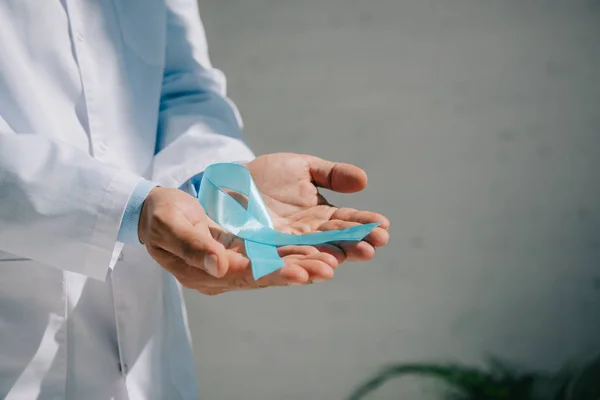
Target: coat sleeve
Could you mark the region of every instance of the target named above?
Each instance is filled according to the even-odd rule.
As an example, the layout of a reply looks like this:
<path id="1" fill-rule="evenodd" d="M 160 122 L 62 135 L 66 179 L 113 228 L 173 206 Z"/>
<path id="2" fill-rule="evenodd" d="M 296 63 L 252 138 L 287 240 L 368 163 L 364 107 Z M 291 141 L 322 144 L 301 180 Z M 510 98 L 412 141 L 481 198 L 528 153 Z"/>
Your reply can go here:
<path id="1" fill-rule="evenodd" d="M 200 19 L 196 0 L 167 0 L 167 42 L 164 74 L 163 79 L 156 153 L 153 164 L 152 180 L 164 186 L 179 187 L 196 174 L 204 170 L 207 166 L 216 162 L 247 161 L 254 159 L 254 155 L 242 140 L 242 122 L 236 107 L 226 96 L 225 81 L 224 75 L 218 70 L 213 68 L 209 60 L 204 28 Z"/>
<path id="2" fill-rule="evenodd" d="M 120 170 L 102 163 L 79 149 L 40 134 L 17 134 L 0 132 L 0 252 L 33 260 L 45 265 L 79 273 L 101 280 L 105 279 L 108 271 L 113 265 L 122 245 L 115 244 L 122 216 L 131 193 L 142 178 L 129 172 Z"/>

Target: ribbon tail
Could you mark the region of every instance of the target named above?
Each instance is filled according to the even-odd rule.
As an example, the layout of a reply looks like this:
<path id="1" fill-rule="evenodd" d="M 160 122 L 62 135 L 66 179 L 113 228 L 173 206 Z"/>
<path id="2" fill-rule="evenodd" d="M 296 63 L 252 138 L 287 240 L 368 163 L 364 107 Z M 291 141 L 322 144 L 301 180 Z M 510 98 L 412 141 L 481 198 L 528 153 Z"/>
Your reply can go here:
<path id="1" fill-rule="evenodd" d="M 284 266 L 284 261 L 280 258 L 276 247 L 255 242 L 245 241 L 246 253 L 251 262 L 251 266 L 253 277 L 256 280 L 272 273 Z"/>

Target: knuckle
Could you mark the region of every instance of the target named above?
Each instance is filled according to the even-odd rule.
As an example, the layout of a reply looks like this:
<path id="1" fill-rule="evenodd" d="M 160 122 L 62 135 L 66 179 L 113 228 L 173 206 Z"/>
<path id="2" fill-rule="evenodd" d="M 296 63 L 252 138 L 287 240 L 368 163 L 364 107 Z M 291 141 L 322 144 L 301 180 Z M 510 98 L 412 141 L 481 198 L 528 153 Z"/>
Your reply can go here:
<path id="1" fill-rule="evenodd" d="M 172 220 L 174 210 L 170 207 L 160 207 L 155 209 L 154 208 L 152 215 L 152 219 L 158 226 L 163 227 L 168 226 L 170 221 Z"/>
<path id="2" fill-rule="evenodd" d="M 350 217 L 356 210 L 346 207 L 342 207 L 340 208 L 339 208 L 334 212 L 333 217 L 337 219 L 345 219 Z"/>
<path id="3" fill-rule="evenodd" d="M 305 251 L 307 255 L 313 255 L 318 254 L 320 253 L 318 249 L 314 247 L 310 246 L 306 246 Z"/>
<path id="4" fill-rule="evenodd" d="M 232 286 L 237 289 L 246 288 L 253 286 L 251 277 L 245 275 L 241 275 L 234 278 L 231 282 L 232 282 Z"/>
<path id="5" fill-rule="evenodd" d="M 311 226 L 307 223 L 302 223 L 300 224 L 299 224 L 297 229 L 298 229 L 300 233 L 309 233 L 312 231 Z"/>
<path id="6" fill-rule="evenodd" d="M 318 192 L 318 190 L 311 181 L 302 181 L 299 185 L 299 197 L 302 198 L 314 197 Z"/>
<path id="7" fill-rule="evenodd" d="M 170 223 L 173 219 L 173 212 L 170 208 L 166 207 L 162 207 L 156 209 L 152 211 L 149 222 L 145 224 L 147 233 L 146 235 L 146 242 L 155 243 L 160 242 L 164 236 L 165 231 L 169 229 Z"/>
<path id="8" fill-rule="evenodd" d="M 274 284 L 265 280 L 260 280 L 256 282 L 254 286 L 257 288 L 261 289 L 268 288 L 272 286 L 274 286 Z"/>
<path id="9" fill-rule="evenodd" d="M 203 254 L 203 250 L 201 242 L 197 240 L 190 240 L 182 243 L 182 253 L 185 261 L 189 264 L 195 265 Z"/>

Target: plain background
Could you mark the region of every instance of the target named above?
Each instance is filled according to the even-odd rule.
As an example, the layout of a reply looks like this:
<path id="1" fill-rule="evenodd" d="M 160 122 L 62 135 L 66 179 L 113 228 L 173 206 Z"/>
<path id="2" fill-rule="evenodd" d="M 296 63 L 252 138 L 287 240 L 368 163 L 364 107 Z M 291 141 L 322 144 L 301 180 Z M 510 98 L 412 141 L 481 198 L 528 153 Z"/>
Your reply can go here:
<path id="1" fill-rule="evenodd" d="M 357 384 L 388 362 L 423 360 L 458 361 L 482 365 L 490 354 L 529 368 L 554 369 L 566 362 L 582 361 L 600 352 L 600 1 L 586 0 L 200 0 L 213 63 L 227 74 L 229 93 L 242 112 L 248 144 L 259 154 L 280 151 L 304 152 L 359 165 L 369 173 L 369 187 L 362 195 L 332 196 L 334 203 L 383 212 L 392 220 L 391 243 L 370 263 L 342 265 L 333 281 L 326 284 L 206 297 L 190 292 L 187 297 L 202 399 L 289 400 L 343 400 Z M 381 390 L 374 399 L 397 398 L 413 384 L 397 382 Z M 412 389 L 415 399 L 439 399 L 436 390 Z"/>

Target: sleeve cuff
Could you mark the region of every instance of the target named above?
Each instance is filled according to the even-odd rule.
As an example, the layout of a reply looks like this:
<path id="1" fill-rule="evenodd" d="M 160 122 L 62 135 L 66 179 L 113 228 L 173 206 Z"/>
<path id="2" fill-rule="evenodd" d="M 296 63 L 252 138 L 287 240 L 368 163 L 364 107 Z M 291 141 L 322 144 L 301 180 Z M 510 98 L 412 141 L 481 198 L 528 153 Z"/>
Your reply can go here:
<path id="1" fill-rule="evenodd" d="M 118 231 L 129 199 L 132 193 L 141 180 L 140 176 L 124 171 L 117 171 L 113 176 L 104 192 L 102 201 L 96 211 L 96 221 L 93 229 L 93 233 L 88 243 L 86 257 L 80 272 L 90 277 L 101 281 L 105 281 L 108 271 L 113 268 L 114 264 L 113 260 L 120 250 L 122 243 L 117 242 Z"/>
<path id="2" fill-rule="evenodd" d="M 136 186 L 131 194 L 125 210 L 123 216 L 117 238 L 117 241 L 126 244 L 140 244 L 138 232 L 139 220 L 143 205 L 146 198 L 152 189 L 157 186 L 157 184 L 142 178 Z"/>

